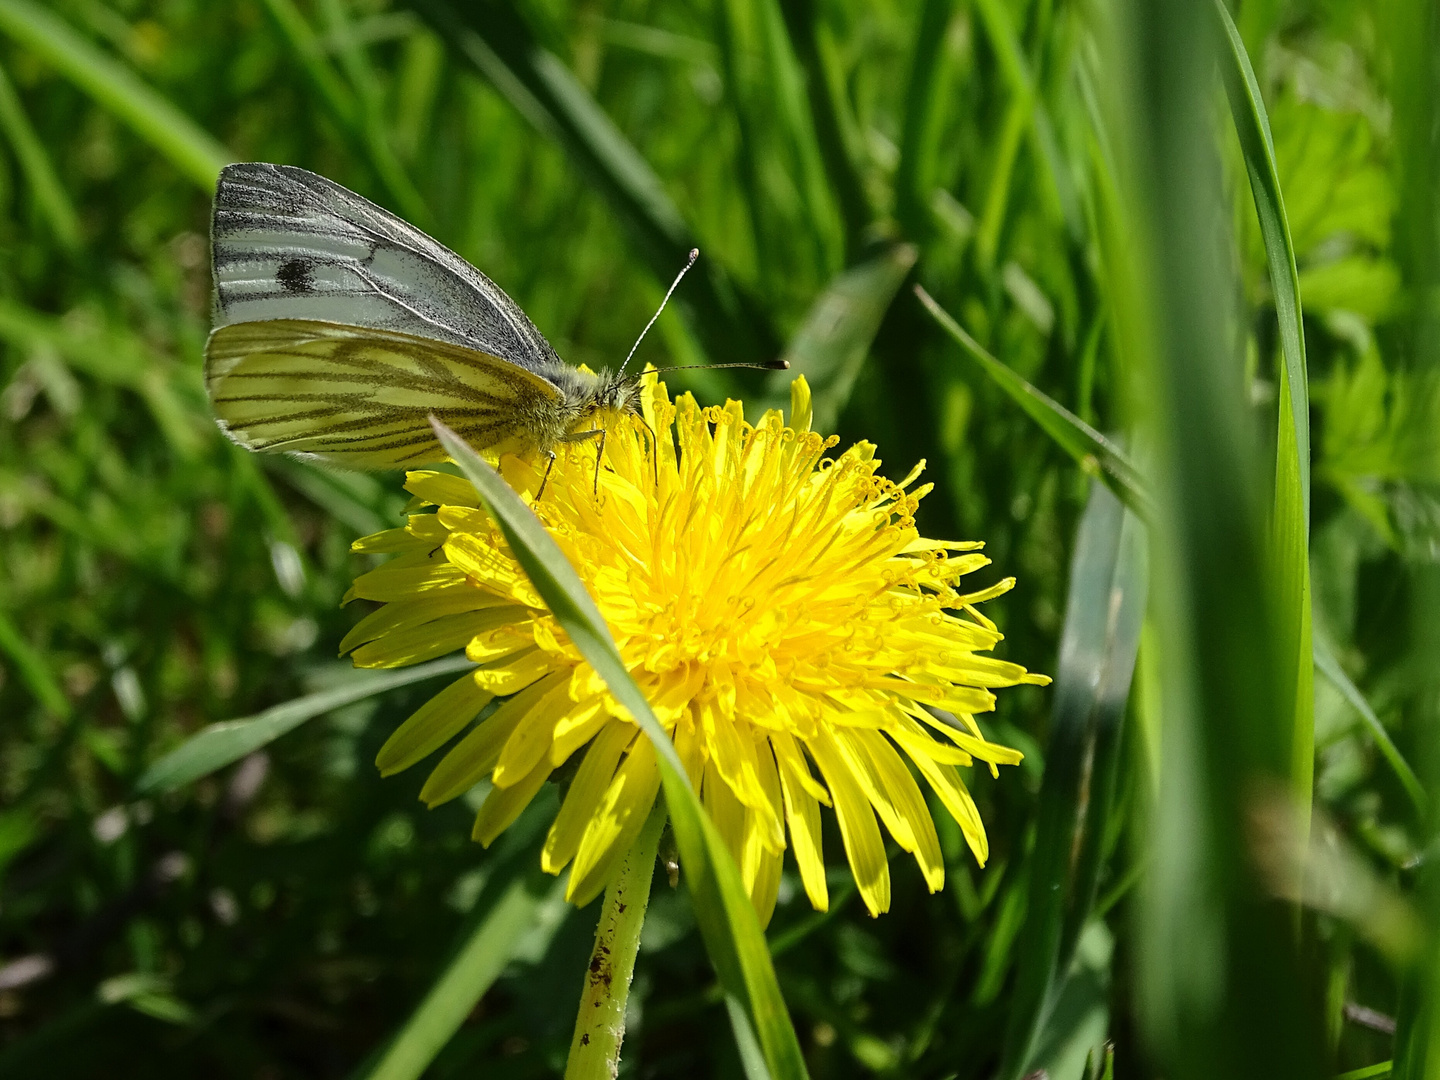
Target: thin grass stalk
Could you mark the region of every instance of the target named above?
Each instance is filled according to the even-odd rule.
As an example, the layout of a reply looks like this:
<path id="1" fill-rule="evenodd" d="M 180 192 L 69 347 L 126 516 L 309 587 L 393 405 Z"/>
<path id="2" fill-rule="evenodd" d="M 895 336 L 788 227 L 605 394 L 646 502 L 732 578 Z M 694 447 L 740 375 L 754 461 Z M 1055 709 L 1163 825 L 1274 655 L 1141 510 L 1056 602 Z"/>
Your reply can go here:
<path id="1" fill-rule="evenodd" d="M 587 968 L 564 1080 L 612 1080 L 617 1074 L 626 1021 L 626 1008 L 656 864 L 659 841 L 667 816 L 663 799 L 655 806 L 614 879 L 606 889 L 594 944 Z"/>

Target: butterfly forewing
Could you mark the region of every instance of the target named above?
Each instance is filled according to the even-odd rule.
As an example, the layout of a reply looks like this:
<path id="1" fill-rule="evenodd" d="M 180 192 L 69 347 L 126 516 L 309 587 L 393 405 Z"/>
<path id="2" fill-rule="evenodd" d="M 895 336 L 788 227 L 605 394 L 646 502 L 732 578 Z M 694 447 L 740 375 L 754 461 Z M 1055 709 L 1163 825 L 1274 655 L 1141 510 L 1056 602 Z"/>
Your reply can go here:
<path id="1" fill-rule="evenodd" d="M 551 383 L 510 362 L 467 347 L 404 333 L 303 319 L 274 319 L 221 326 L 211 334 L 206 353 L 206 384 L 217 415 L 228 434 L 246 448 L 310 454 L 358 468 L 398 468 L 444 458 L 428 419 L 435 415 L 477 447 L 496 446 L 510 440 L 525 441 L 527 420 L 552 408 L 560 394 Z"/>
<path id="2" fill-rule="evenodd" d="M 212 248 L 216 289 L 216 326 L 276 319 L 304 319 L 397 332 L 462 346 L 539 373 L 562 361 L 520 307 L 475 267 L 419 230 L 338 184 L 298 167 L 243 162 L 223 169 L 217 189 L 212 231 Z"/>

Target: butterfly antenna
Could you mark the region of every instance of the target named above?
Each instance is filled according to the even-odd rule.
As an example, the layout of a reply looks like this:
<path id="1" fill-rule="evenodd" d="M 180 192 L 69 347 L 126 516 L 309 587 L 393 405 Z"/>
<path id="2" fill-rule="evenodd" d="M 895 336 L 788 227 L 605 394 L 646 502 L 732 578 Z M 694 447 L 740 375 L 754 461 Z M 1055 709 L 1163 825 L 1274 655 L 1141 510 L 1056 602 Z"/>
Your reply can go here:
<path id="1" fill-rule="evenodd" d="M 699 248 L 692 248 L 689 254 L 688 261 L 678 274 L 669 288 L 657 310 L 643 330 L 618 371 L 617 375 L 622 373 L 646 335 L 658 319 L 675 290 L 685 275 L 695 263 L 699 255 Z"/>

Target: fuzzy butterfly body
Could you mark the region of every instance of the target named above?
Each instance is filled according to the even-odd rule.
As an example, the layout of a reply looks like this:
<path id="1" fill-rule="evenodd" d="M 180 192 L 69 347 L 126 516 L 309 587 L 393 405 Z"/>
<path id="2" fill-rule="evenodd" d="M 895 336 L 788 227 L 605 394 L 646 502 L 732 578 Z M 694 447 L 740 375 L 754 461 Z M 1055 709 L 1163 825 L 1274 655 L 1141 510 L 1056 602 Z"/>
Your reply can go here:
<path id="1" fill-rule="evenodd" d="M 493 282 L 456 254 L 412 226 L 341 186 L 300 168 L 248 162 L 225 167 L 217 189 L 212 229 L 213 268 L 216 289 L 215 326 L 206 347 L 206 386 L 221 427 L 232 439 L 252 450 L 294 452 L 360 468 L 400 468 L 445 458 L 428 419 L 435 416 L 478 448 L 549 452 L 557 443 L 596 432 L 607 414 L 637 411 L 639 380 L 607 372 L 585 373 L 564 363 L 524 312 Z"/>

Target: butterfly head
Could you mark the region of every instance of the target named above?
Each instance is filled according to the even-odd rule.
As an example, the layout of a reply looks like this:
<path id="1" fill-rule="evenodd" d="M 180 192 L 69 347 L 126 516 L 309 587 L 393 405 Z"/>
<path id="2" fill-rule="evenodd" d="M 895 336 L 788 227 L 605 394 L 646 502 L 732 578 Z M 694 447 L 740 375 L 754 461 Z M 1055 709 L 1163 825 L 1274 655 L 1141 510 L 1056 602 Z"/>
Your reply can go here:
<path id="1" fill-rule="evenodd" d="M 597 372 L 558 364 L 543 373 L 560 391 L 560 402 L 551 428 L 549 422 L 540 426 L 550 428 L 543 438 L 536 439 L 542 449 L 549 449 L 555 442 L 569 441 L 569 437 L 606 427 L 610 421 L 624 414 L 638 414 L 640 410 L 640 388 L 638 376 L 627 376 L 603 369 Z"/>
<path id="2" fill-rule="evenodd" d="M 597 376 L 593 394 L 593 410 L 599 413 L 615 415 L 627 413 L 634 414 L 639 413 L 640 401 L 640 381 L 638 376 L 628 376 L 603 369 Z"/>

